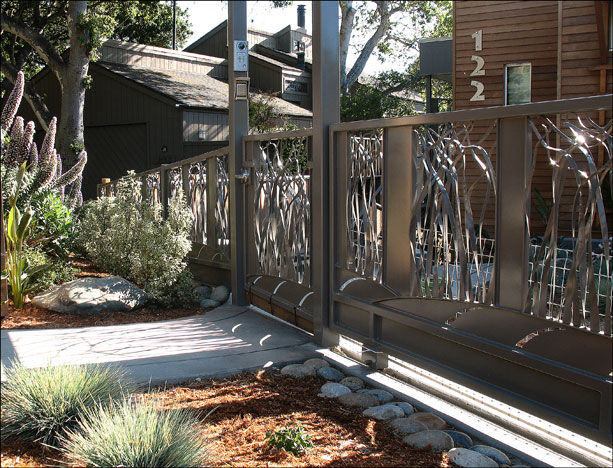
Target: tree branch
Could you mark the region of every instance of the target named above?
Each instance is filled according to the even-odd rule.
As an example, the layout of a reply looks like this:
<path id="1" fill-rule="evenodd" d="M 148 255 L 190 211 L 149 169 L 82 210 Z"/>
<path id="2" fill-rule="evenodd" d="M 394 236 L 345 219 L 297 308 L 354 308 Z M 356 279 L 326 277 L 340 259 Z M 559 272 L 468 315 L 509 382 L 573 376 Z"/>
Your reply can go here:
<path id="1" fill-rule="evenodd" d="M 339 38 L 340 60 L 340 71 L 341 91 L 344 95 L 349 90 L 345 87 L 346 77 L 346 64 L 351 37 L 353 29 L 354 21 L 356 10 L 353 6 L 353 1 L 346 1 L 344 2 L 339 2 L 341 6 L 342 17 L 340 27 Z"/>
<path id="2" fill-rule="evenodd" d="M 36 91 L 31 81 L 24 79 L 24 96 L 34 113 L 38 121 L 45 131 L 47 131 L 49 122 L 51 121 L 52 117 L 51 113 L 40 96 Z M 13 65 L 4 60 L 1 62 L 1 71 L 14 86 L 18 71 Z"/>
<path id="3" fill-rule="evenodd" d="M 46 38 L 36 31 L 21 22 L 2 14 L 0 18 L 0 22 L 2 29 L 21 38 L 31 45 L 34 50 L 41 56 L 52 70 L 58 74 L 62 73 L 65 67 L 65 63 L 52 44 Z"/>
<path id="4" fill-rule="evenodd" d="M 377 2 L 376 1 L 380 16 L 380 21 L 376 30 L 366 43 L 358 58 L 351 69 L 348 73 L 344 85 L 344 89 L 349 89 L 350 86 L 357 81 L 374 49 L 389 29 L 390 25 L 390 16 L 391 16 L 387 2 Z"/>

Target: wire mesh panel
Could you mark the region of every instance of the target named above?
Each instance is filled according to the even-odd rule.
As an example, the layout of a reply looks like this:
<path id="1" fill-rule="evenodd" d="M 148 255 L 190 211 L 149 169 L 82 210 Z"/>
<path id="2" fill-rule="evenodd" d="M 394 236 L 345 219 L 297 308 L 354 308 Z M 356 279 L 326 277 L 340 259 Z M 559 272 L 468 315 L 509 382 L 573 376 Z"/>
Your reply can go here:
<path id="1" fill-rule="evenodd" d="M 230 259 L 230 231 L 229 208 L 229 181 L 228 154 L 216 157 L 215 161 L 217 172 L 216 177 L 217 177 L 215 209 L 216 248 L 220 256 L 225 259 Z"/>
<path id="2" fill-rule="evenodd" d="M 310 282 L 310 183 L 309 153 L 308 149 L 309 137 L 302 137 L 271 139 L 254 143 L 255 180 L 254 193 L 254 236 L 258 271 L 264 274 L 281 277 L 308 286 Z"/>
<path id="3" fill-rule="evenodd" d="M 613 196 L 612 152 L 612 119 L 606 125 L 599 125 L 586 115 L 569 115 L 560 117 L 557 123 L 546 117 L 536 117 L 529 120 L 533 135 L 533 179 L 537 155 L 544 152 L 549 163 L 551 182 L 551 195 L 550 205 L 545 204 L 543 214 L 546 221 L 544 235 L 534 238 L 531 252 L 529 307 L 535 315 L 548 318 L 611 335 L 611 299 L 613 295 L 610 212 Z M 559 244 L 565 240 L 561 237 L 563 217 L 561 211 L 565 205 L 572 205 L 572 215 L 570 221 L 571 246 L 565 249 Z"/>
<path id="4" fill-rule="evenodd" d="M 199 161 L 189 165 L 188 172 L 188 189 L 187 200 L 193 215 L 193 222 L 191 234 L 193 242 L 207 244 L 207 168 L 206 161 Z"/>
<path id="5" fill-rule="evenodd" d="M 450 123 L 432 127 L 418 127 L 415 132 L 416 151 L 413 152 L 416 171 L 416 188 L 412 213 L 416 230 L 415 237 L 413 267 L 420 285 L 417 292 L 426 297 L 435 297 L 482 303 L 492 303 L 493 287 L 491 280 L 494 269 L 494 242 L 485 226 L 486 213 L 494 210 L 496 203 L 496 177 L 492 157 L 496 149 L 496 140 L 490 138 L 497 121 L 490 121 L 484 126 L 481 121 L 477 141 L 472 140 L 473 123 Z"/>
<path id="6" fill-rule="evenodd" d="M 377 281 L 382 281 L 382 268 L 383 192 L 383 132 L 380 128 L 371 131 L 357 132 L 352 132 L 349 137 L 349 180 L 347 198 L 347 243 L 348 247 L 347 258 L 347 268 L 360 274 Z"/>

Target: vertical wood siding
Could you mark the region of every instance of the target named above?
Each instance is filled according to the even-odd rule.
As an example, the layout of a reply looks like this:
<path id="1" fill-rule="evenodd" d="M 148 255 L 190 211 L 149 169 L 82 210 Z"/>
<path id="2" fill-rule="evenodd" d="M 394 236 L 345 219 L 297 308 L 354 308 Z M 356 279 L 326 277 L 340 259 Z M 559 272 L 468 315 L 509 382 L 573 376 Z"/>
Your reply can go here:
<path id="1" fill-rule="evenodd" d="M 216 141 L 214 142 L 227 141 L 229 138 L 229 122 L 228 115 L 223 113 L 217 113 L 202 111 L 183 111 L 183 142 L 202 142 L 199 138 L 199 132 L 203 130 L 206 134 L 206 141 Z"/>

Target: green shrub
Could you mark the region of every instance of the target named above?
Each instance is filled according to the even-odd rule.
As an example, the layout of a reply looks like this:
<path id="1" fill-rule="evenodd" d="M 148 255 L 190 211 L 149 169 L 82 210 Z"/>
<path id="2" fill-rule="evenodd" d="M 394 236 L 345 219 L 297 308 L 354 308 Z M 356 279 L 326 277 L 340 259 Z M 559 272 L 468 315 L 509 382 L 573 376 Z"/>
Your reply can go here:
<path id="1" fill-rule="evenodd" d="M 304 430 L 302 424 L 297 424 L 294 428 L 288 427 L 271 433 L 270 431 L 266 432 L 266 436 L 268 440 L 268 444 L 275 447 L 280 450 L 284 450 L 292 453 L 297 456 L 298 456 L 304 451 L 314 446 L 308 434 Z"/>
<path id="2" fill-rule="evenodd" d="M 155 305 L 168 308 L 171 307 L 184 307 L 197 301 L 199 297 L 194 293 L 193 278 L 192 274 L 187 268 L 181 272 L 173 283 L 158 290 L 149 291 L 149 300 Z"/>
<path id="3" fill-rule="evenodd" d="M 68 457 L 80 465 L 103 467 L 127 466 L 136 467 L 178 467 L 201 466 L 206 459 L 206 446 L 199 433 L 199 421 L 185 410 L 161 410 L 154 403 L 132 398 L 108 407 L 101 406 L 88 410 L 83 420 L 79 422 L 77 430 L 70 431 L 62 442 L 63 450 Z"/>
<path id="4" fill-rule="evenodd" d="M 52 289 L 55 285 L 71 281 L 75 278 L 76 274 L 79 270 L 75 268 L 65 259 L 57 257 L 52 257 L 44 253 L 40 248 L 34 247 L 28 247 L 24 249 L 24 256 L 27 262 L 34 267 L 45 265 L 44 269 L 35 279 L 31 287 L 30 291 L 35 294 Z"/>
<path id="5" fill-rule="evenodd" d="M 34 194 L 29 205 L 34 213 L 32 235 L 37 245 L 47 253 L 62 258 L 67 258 L 73 249 L 76 232 L 73 218 L 73 214 L 64 203 L 59 195 L 51 191 L 47 190 Z"/>
<path id="6" fill-rule="evenodd" d="M 1 438 L 14 437 L 31 441 L 41 441 L 46 444 L 55 445 L 64 430 L 74 427 L 80 419 L 84 411 L 100 403 L 104 404 L 119 398 L 132 389 L 132 385 L 124 380 L 125 372 L 118 368 L 99 365 L 69 366 L 50 366 L 28 369 L 17 363 L 13 363 L 6 370 L 6 382 L 2 383 L 1 404 Z"/>
<path id="7" fill-rule="evenodd" d="M 140 201 L 141 182 L 133 177 L 126 177 L 118 183 L 117 197 L 106 197 L 91 201 L 86 204 L 79 224 L 77 241 L 85 253 L 96 265 L 109 272 L 123 277 L 143 287 L 152 297 L 162 301 L 174 287 L 180 291 L 185 282 L 180 276 L 186 267 L 185 257 L 191 248 L 190 232 L 192 216 L 181 194 L 169 201 L 167 218 L 163 219 L 160 205 Z M 169 294 L 181 296 L 182 292 Z"/>

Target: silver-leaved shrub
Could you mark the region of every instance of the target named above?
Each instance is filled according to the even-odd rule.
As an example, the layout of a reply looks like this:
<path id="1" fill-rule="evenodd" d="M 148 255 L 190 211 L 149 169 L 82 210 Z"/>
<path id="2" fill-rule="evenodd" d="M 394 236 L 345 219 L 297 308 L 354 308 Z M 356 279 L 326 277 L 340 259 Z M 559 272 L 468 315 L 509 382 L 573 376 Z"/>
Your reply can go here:
<path id="1" fill-rule="evenodd" d="M 151 203 L 141 200 L 141 181 L 133 177 L 134 173 L 130 172 L 118 182 L 116 196 L 98 198 L 85 204 L 78 228 L 77 242 L 90 260 L 104 270 L 123 277 L 137 284 L 147 291 L 153 300 L 166 306 L 175 305 L 189 305 L 172 303 L 178 300 L 184 303 L 194 299 L 191 289 L 191 281 L 186 281 L 186 256 L 191 248 L 190 230 L 193 215 L 187 207 L 182 193 L 169 201 L 166 220 L 162 215 L 162 207 L 157 203 Z M 177 288 L 185 291 L 176 292 Z"/>

